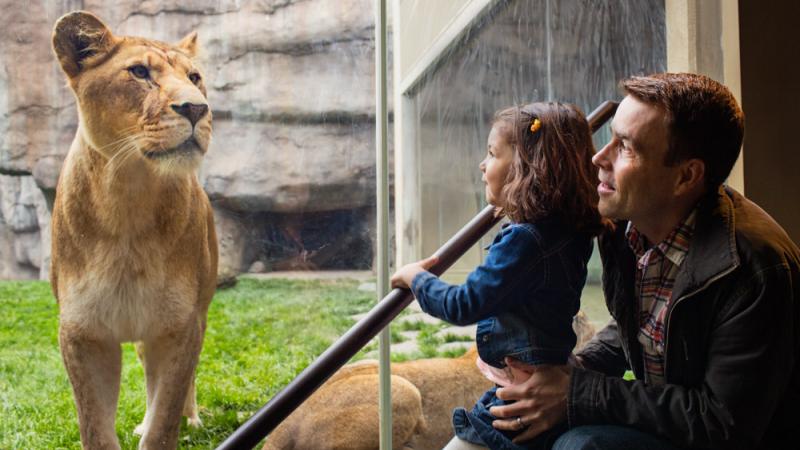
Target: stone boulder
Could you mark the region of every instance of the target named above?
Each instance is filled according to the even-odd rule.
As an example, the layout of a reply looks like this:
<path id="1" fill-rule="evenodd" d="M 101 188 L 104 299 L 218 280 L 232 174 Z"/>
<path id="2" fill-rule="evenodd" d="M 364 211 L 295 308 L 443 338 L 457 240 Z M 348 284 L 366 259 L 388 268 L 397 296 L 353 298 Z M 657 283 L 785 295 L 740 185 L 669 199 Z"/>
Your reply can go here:
<path id="1" fill-rule="evenodd" d="M 48 273 L 50 240 L 49 231 L 50 214 L 43 193 L 37 186 L 32 176 L 14 176 L 0 175 L 0 279 L 13 278 L 46 278 Z"/>
<path id="2" fill-rule="evenodd" d="M 214 119 L 214 137 L 199 177 L 213 202 L 221 246 L 221 270 L 237 273 L 268 257 L 271 252 L 254 250 L 271 246 L 262 230 L 268 228 L 293 243 L 295 258 L 303 258 L 331 245 L 307 236 L 315 227 L 297 225 L 307 213 L 310 221 L 343 220 L 328 228 L 325 240 L 348 243 L 346 224 L 356 224 L 359 253 L 347 261 L 370 260 L 374 196 L 374 77 L 373 4 L 371 0 L 271 0 L 251 1 L 201 0 L 192 2 L 119 0 L 111 3 L 98 0 L 71 2 L 19 2 L 0 0 L 0 164 L 3 206 L 0 218 L 0 278 L 45 278 L 49 259 L 49 214 L 61 165 L 77 128 L 76 104 L 50 48 L 52 27 L 59 16 L 76 8 L 92 11 L 120 35 L 138 35 L 174 43 L 193 30 L 198 30 L 203 53 L 202 58 Z M 311 268 L 325 268 L 330 258 L 318 258 Z M 290 251 L 283 262 L 294 268 Z M 277 265 L 262 261 L 267 270 Z M 361 262 L 357 268 L 371 265 Z"/>

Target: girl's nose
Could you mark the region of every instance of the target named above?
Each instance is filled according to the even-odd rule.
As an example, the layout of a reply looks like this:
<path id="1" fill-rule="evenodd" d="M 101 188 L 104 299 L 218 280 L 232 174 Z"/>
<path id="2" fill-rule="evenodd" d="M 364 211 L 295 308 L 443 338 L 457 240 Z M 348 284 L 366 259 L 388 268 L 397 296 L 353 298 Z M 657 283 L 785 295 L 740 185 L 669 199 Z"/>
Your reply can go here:
<path id="1" fill-rule="evenodd" d="M 485 172 L 486 166 L 486 158 L 479 163 L 479 169 L 481 172 Z"/>

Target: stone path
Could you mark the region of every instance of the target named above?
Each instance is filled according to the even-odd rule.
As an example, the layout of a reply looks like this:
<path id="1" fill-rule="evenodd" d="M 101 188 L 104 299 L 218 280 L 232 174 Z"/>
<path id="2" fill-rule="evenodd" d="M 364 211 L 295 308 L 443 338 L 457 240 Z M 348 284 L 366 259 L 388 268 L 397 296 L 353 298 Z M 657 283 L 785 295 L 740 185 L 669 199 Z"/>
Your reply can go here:
<path id="1" fill-rule="evenodd" d="M 281 271 L 261 273 L 246 273 L 239 276 L 243 278 L 268 279 L 299 279 L 303 280 L 334 279 L 350 279 L 358 281 L 365 281 L 376 278 L 372 271 L 344 270 L 320 270 L 318 271 Z M 371 291 L 375 292 L 375 284 L 373 281 Z M 367 285 L 371 283 L 364 283 L 362 286 Z"/>
<path id="2" fill-rule="evenodd" d="M 374 274 L 370 271 L 282 271 L 259 274 L 247 274 L 241 276 L 246 278 L 267 279 L 351 279 L 361 282 L 358 289 L 367 292 L 375 293 L 377 288 L 374 278 Z M 444 327 L 435 334 L 443 339 L 448 335 L 464 336 L 465 341 L 451 342 L 446 342 L 439 346 L 438 351 L 442 352 L 462 348 L 466 349 L 474 343 L 476 325 L 461 327 L 440 325 Z M 402 328 L 411 328 L 412 330 L 398 332 L 403 338 L 403 342 L 394 342 L 391 346 L 391 354 L 402 354 L 410 356 L 414 355 L 419 356 L 419 347 L 417 339 L 419 332 L 413 330 L 414 326 L 410 325 Z M 428 324 L 439 325 L 445 323 L 440 320 L 428 315 L 421 311 L 418 303 L 414 301 L 403 314 L 394 320 L 395 324 L 422 322 Z M 351 316 L 353 320 L 357 321 L 364 317 L 366 313 Z M 368 358 L 377 358 L 377 350 L 367 353 Z M 377 347 L 377 337 L 374 340 Z"/>
<path id="3" fill-rule="evenodd" d="M 445 341 L 444 337 L 449 335 L 464 336 L 464 340 L 459 340 L 455 342 L 444 342 L 437 349 L 439 353 L 460 348 L 467 348 L 473 344 L 476 329 L 476 325 L 463 327 L 447 326 L 441 321 L 422 312 L 415 300 L 393 323 L 408 331 L 398 331 L 403 341 L 391 343 L 391 354 L 401 354 L 413 357 L 421 357 L 418 339 L 419 331 L 415 331 L 414 322 L 421 322 L 442 327 L 435 334 Z M 242 276 L 262 279 L 277 278 L 300 279 L 353 279 L 360 283 L 358 290 L 375 293 L 376 287 L 373 273 L 369 271 L 298 271 L 296 272 L 277 272 L 261 274 L 248 274 Z M 607 322 L 609 317 L 601 298 L 599 288 L 595 287 L 593 294 L 597 298 L 593 300 L 595 306 L 583 305 L 589 307 L 590 322 L 595 330 L 600 330 Z M 369 358 L 377 358 L 377 350 L 373 350 L 365 355 Z M 351 316 L 353 320 L 357 321 L 364 317 L 366 313 Z M 591 299 L 585 294 L 591 290 L 588 286 L 584 292 L 584 300 Z M 374 341 L 377 348 L 377 337 Z"/>
<path id="4" fill-rule="evenodd" d="M 402 328 L 412 328 L 407 331 L 398 332 L 403 338 L 403 342 L 391 342 L 391 354 L 402 354 L 410 356 L 414 355 L 419 356 L 420 349 L 417 338 L 420 332 L 413 330 L 413 323 L 420 322 L 433 325 L 440 325 L 445 323 L 423 312 L 417 302 L 413 301 L 402 315 L 395 319 L 392 323 L 401 325 L 405 323 L 410 325 Z M 442 325 L 442 328 L 434 334 L 444 341 L 445 335 L 464 336 L 464 341 L 445 342 L 438 347 L 439 352 L 449 351 L 457 349 L 465 349 L 474 344 L 474 338 L 477 325 L 472 325 L 463 327 Z M 375 292 L 376 287 L 374 282 L 364 282 L 359 286 L 359 290 Z M 365 355 L 369 358 L 377 358 L 377 350 L 373 350 Z M 367 313 L 350 316 L 356 321 L 362 319 Z M 373 340 L 377 343 L 377 337 Z"/>

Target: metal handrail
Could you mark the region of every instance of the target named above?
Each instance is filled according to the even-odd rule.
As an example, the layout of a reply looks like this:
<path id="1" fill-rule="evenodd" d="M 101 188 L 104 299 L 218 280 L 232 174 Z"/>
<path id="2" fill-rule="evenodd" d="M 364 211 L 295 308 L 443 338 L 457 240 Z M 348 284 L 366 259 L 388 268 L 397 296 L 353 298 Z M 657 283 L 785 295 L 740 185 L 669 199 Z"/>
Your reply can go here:
<path id="1" fill-rule="evenodd" d="M 362 319 L 343 335 L 282 390 L 277 393 L 271 400 L 218 446 L 216 450 L 251 449 L 273 430 L 329 378 L 406 308 L 414 300 L 410 290 L 395 288 Z M 494 209 L 491 205 L 486 207 L 434 253 L 439 259 L 429 271 L 436 275 L 441 275 L 501 219 L 494 214 Z M 606 100 L 586 117 L 593 134 L 614 114 L 618 103 Z"/>

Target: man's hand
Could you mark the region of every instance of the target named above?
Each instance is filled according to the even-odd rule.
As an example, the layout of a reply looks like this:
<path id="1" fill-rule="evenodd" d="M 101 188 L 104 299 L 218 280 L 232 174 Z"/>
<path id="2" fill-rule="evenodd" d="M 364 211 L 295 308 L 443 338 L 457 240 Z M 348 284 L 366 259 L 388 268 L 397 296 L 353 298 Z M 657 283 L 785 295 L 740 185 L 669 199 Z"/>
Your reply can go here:
<path id="1" fill-rule="evenodd" d="M 432 256 L 417 262 L 408 264 L 400 268 L 391 278 L 391 286 L 394 288 L 403 288 L 410 289 L 414 277 L 420 272 L 429 270 L 432 266 L 438 262 L 438 257 Z"/>
<path id="2" fill-rule="evenodd" d="M 530 378 L 521 384 L 498 389 L 495 395 L 502 400 L 516 401 L 509 405 L 492 407 L 489 412 L 500 419 L 493 422 L 494 427 L 501 430 L 516 431 L 525 430 L 512 441 L 518 443 L 529 441 L 543 432 L 566 420 L 567 406 L 567 399 L 571 374 L 571 366 L 538 366 Z M 506 357 L 506 364 L 512 366 L 520 364 L 515 360 Z"/>

